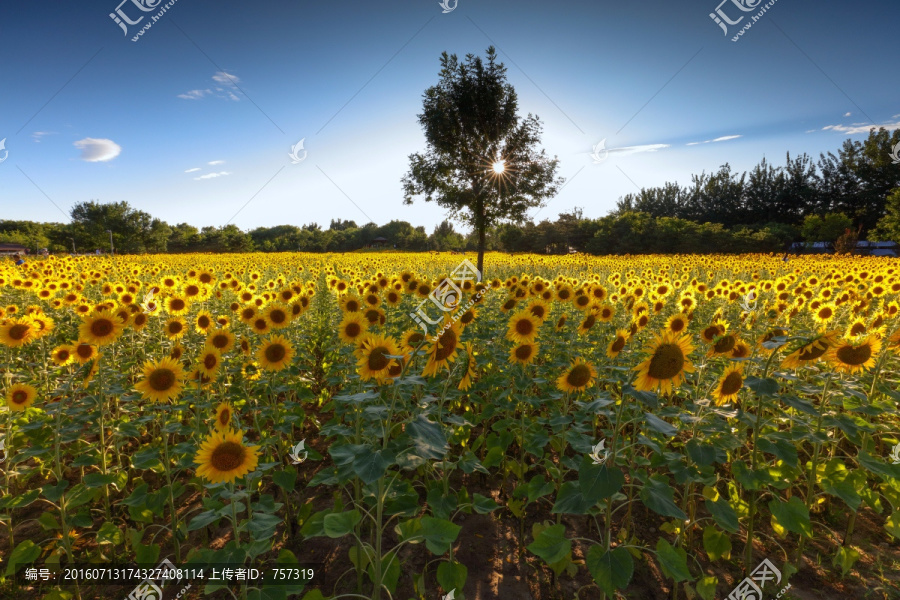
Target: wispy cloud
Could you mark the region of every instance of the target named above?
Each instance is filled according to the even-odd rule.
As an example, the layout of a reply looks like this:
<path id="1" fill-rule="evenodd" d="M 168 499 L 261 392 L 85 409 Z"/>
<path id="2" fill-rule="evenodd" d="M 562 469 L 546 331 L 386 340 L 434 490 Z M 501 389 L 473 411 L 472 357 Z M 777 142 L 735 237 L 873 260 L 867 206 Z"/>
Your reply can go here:
<path id="1" fill-rule="evenodd" d="M 822 131 L 830 130 L 852 135 L 854 134 L 867 133 L 872 129 L 884 128 L 889 131 L 896 129 L 900 129 L 900 120 L 892 122 L 888 122 L 874 125 L 870 123 L 856 123 L 849 125 L 829 125 L 822 128 Z M 891 118 L 898 118 L 898 114 Z"/>
<path id="2" fill-rule="evenodd" d="M 208 165 L 217 165 L 222 164 L 226 161 L 222 160 L 216 160 L 208 162 Z"/>
<path id="3" fill-rule="evenodd" d="M 121 152 L 121 147 L 111 140 L 105 139 L 85 138 L 74 143 L 74 147 L 81 149 L 81 159 L 87 162 L 104 162 L 109 161 L 117 157 Z"/>
<path id="4" fill-rule="evenodd" d="M 215 173 L 211 173 L 200 176 L 193 179 L 198 180 L 203 180 L 217 178 L 217 177 L 230 175 L 232 173 L 225 171 Z"/>
<path id="5" fill-rule="evenodd" d="M 692 146 L 702 144 L 722 142 L 740 138 L 744 136 L 740 135 L 730 135 L 728 136 L 724 136 L 717 138 L 700 142 L 692 142 L 685 145 Z"/>
<path id="6" fill-rule="evenodd" d="M 199 171 L 202 170 L 198 167 L 199 168 L 191 168 L 185 171 L 185 173 L 190 173 Z"/>
<path id="7" fill-rule="evenodd" d="M 235 85 L 241 81 L 237 76 L 223 71 L 217 71 L 211 78 L 217 85 L 212 88 L 200 89 L 196 89 L 177 95 L 178 98 L 189 100 L 200 100 L 207 96 L 213 96 L 234 101 L 239 101 L 241 97 L 237 96 L 240 91 Z"/>
<path id="8" fill-rule="evenodd" d="M 848 111 L 848 112 L 844 114 L 844 117 L 849 117 L 851 116 L 851 112 Z"/>
<path id="9" fill-rule="evenodd" d="M 630 155 L 646 152 L 654 152 L 658 150 L 670 147 L 670 144 L 650 144 L 646 145 L 641 145 L 626 147 L 612 148 L 608 149 L 609 154 Z"/>
<path id="10" fill-rule="evenodd" d="M 36 143 L 40 143 L 42 137 L 49 135 L 53 135 L 57 133 L 57 132 L 42 131 L 32 132 L 32 137 Z"/>

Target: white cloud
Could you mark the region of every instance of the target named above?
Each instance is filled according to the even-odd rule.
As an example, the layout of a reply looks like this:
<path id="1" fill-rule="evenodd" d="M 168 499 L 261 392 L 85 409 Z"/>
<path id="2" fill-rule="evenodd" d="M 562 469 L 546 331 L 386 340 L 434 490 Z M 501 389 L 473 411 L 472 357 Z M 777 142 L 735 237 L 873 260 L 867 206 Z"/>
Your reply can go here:
<path id="1" fill-rule="evenodd" d="M 226 161 L 222 160 L 216 160 L 208 162 L 208 165 L 217 165 L 222 164 Z"/>
<path id="2" fill-rule="evenodd" d="M 187 170 L 186 169 L 185 173 L 190 173 L 202 170 L 199 168 L 192 168 Z"/>
<path id="3" fill-rule="evenodd" d="M 849 117 L 851 116 L 851 112 L 848 111 L 848 112 L 844 114 L 844 117 Z"/>
<path id="4" fill-rule="evenodd" d="M 743 137 L 742 135 L 730 135 L 728 136 L 724 136 L 717 138 L 700 142 L 693 142 L 685 144 L 688 146 L 692 146 L 701 144 L 714 143 L 732 140 Z"/>
<path id="5" fill-rule="evenodd" d="M 226 176 L 232 173 L 225 171 L 215 173 L 211 173 L 200 176 L 193 179 L 198 180 L 203 180 L 215 178 L 222 176 Z"/>
<path id="6" fill-rule="evenodd" d="M 831 130 L 845 133 L 850 135 L 863 133 L 867 133 L 872 129 L 884 128 L 889 131 L 896 129 L 900 129 L 900 121 L 878 124 L 864 123 L 855 123 L 851 125 L 829 125 L 822 128 L 823 131 Z"/>
<path id="7" fill-rule="evenodd" d="M 105 139 L 85 138 L 74 143 L 74 147 L 81 149 L 81 159 L 88 162 L 104 162 L 109 161 L 120 155 L 121 151 L 121 147 L 111 140 Z"/>
<path id="8" fill-rule="evenodd" d="M 192 90 L 177 96 L 179 98 L 191 100 L 201 99 L 205 94 L 211 93 L 211 90 L 208 89 L 204 90 Z"/>
<path id="9" fill-rule="evenodd" d="M 240 82 L 240 79 L 236 76 L 223 71 L 219 71 L 211 78 L 215 81 L 221 84 L 225 84 L 232 85 L 236 83 Z"/>
<path id="10" fill-rule="evenodd" d="M 56 134 L 58 132 L 38 131 L 32 133 L 32 137 L 36 143 L 40 143 L 42 137 L 44 136 Z"/>
<path id="11" fill-rule="evenodd" d="M 631 155 L 644 152 L 654 152 L 660 149 L 668 148 L 669 144 L 651 144 L 647 145 L 643 145 L 617 148 L 612 148 L 607 151 L 610 153 L 614 153 L 622 155 Z"/>

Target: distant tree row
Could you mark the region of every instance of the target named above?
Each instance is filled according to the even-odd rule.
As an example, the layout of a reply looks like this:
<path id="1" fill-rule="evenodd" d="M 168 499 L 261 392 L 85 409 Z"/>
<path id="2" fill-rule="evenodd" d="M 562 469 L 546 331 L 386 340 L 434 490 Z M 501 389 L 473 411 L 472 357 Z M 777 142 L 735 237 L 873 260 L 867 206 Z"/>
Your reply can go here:
<path id="1" fill-rule="evenodd" d="M 862 226 L 863 235 L 875 228 L 885 213 L 887 195 L 895 188 L 900 187 L 900 164 L 892 159 L 893 148 L 900 144 L 900 129 L 889 132 L 883 128 L 871 131 L 865 141 L 845 140 L 838 153 L 822 154 L 816 164 L 806 153 L 793 159 L 788 153 L 785 166 L 774 167 L 764 159 L 750 171 L 737 175 L 726 162 L 716 173 L 693 175 L 691 185 L 683 187 L 675 183 L 667 183 L 661 187 L 642 189 L 638 194 L 628 194 L 618 201 L 616 213 L 643 212 L 655 217 L 673 217 L 701 223 L 719 223 L 729 229 L 740 226 L 760 227 L 773 222 L 801 226 L 806 216 L 840 213 L 850 218 L 854 227 Z"/>

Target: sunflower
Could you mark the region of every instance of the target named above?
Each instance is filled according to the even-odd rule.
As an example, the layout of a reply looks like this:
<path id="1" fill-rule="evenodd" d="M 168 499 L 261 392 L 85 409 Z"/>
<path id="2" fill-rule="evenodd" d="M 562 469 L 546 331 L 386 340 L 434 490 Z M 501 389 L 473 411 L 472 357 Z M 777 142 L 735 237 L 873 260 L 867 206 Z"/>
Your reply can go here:
<path id="1" fill-rule="evenodd" d="M 101 356 L 98 352 L 97 358 L 93 360 L 89 369 L 83 381 L 82 386 L 83 390 L 87 388 L 99 370 Z"/>
<path id="2" fill-rule="evenodd" d="M 738 393 L 743 386 L 743 366 L 738 364 L 728 367 L 718 381 L 715 389 L 712 393 L 715 399 L 715 406 L 721 406 L 732 400 L 736 399 Z"/>
<path id="3" fill-rule="evenodd" d="M 839 372 L 850 373 L 855 373 L 867 370 L 874 366 L 877 355 L 881 349 L 881 342 L 875 335 L 870 335 L 855 342 L 846 340 L 842 340 L 829 349 L 824 359 Z"/>
<path id="4" fill-rule="evenodd" d="M 233 348 L 235 341 L 235 335 L 228 330 L 223 328 L 217 328 L 210 332 L 205 343 L 214 347 L 224 354 Z"/>
<path id="5" fill-rule="evenodd" d="M 565 392 L 576 392 L 581 391 L 592 385 L 597 374 L 593 366 L 578 356 L 571 364 L 563 374 L 557 378 L 556 384 L 558 389 Z"/>
<path id="6" fill-rule="evenodd" d="M 37 330 L 32 320 L 26 316 L 22 318 L 9 318 L 0 325 L 0 343 L 11 348 L 16 348 L 27 344 L 33 340 Z"/>
<path id="7" fill-rule="evenodd" d="M 359 312 L 362 308 L 363 304 L 361 299 L 353 293 L 341 296 L 340 303 L 341 310 L 346 313 Z"/>
<path id="8" fill-rule="evenodd" d="M 735 359 L 741 359 L 749 357 L 751 348 L 750 348 L 749 344 L 742 340 L 738 340 L 735 344 L 730 354 L 730 358 Z"/>
<path id="9" fill-rule="evenodd" d="M 510 318 L 506 335 L 507 339 L 515 343 L 533 342 L 537 335 L 540 322 L 531 312 L 526 309 L 517 312 Z"/>
<path id="10" fill-rule="evenodd" d="M 189 303 L 186 299 L 176 295 L 165 297 L 164 304 L 167 313 L 173 316 L 180 316 L 186 314 L 189 309 Z"/>
<path id="11" fill-rule="evenodd" d="M 693 372 L 694 368 L 686 356 L 694 349 L 689 335 L 681 336 L 667 331 L 660 335 L 656 335 L 654 341 L 649 344 L 646 351 L 652 356 L 632 369 L 639 372 L 634 384 L 635 388 L 642 391 L 652 391 L 657 389 L 663 393 L 668 393 L 683 380 L 685 372 Z"/>
<path id="12" fill-rule="evenodd" d="M 194 463 L 198 465 L 196 472 L 198 476 L 202 477 L 212 483 L 233 482 L 237 479 L 255 470 L 258 464 L 258 446 L 245 446 L 242 440 L 243 434 L 239 431 L 229 430 L 224 432 L 212 432 L 201 445 L 194 458 Z"/>
<path id="13" fill-rule="evenodd" d="M 20 384 L 13 384 L 8 390 L 6 396 L 6 400 L 9 410 L 13 412 L 23 411 L 32 405 L 37 395 L 37 390 L 30 385 L 18 383 Z"/>
<path id="14" fill-rule="evenodd" d="M 813 309 L 812 315 L 814 320 L 821 325 L 826 326 L 836 315 L 836 306 L 832 303 L 824 303 Z"/>
<path id="15" fill-rule="evenodd" d="M 529 303 L 526 307 L 525 310 L 529 311 L 534 317 L 538 319 L 539 323 L 543 323 L 549 315 L 549 304 L 541 298 L 536 298 Z"/>
<path id="16" fill-rule="evenodd" d="M 615 308 L 611 305 L 607 303 L 604 303 L 599 306 L 595 312 L 596 316 L 599 321 L 604 323 L 611 322 L 615 315 Z"/>
<path id="17" fill-rule="evenodd" d="M 524 365 L 532 364 L 537 356 L 539 349 L 539 344 L 532 342 L 524 342 L 513 347 L 509 354 L 508 362 L 512 364 L 516 363 Z"/>
<path id="18" fill-rule="evenodd" d="M 84 364 L 95 358 L 98 353 L 98 347 L 84 342 L 75 344 L 73 358 L 80 364 Z"/>
<path id="19" fill-rule="evenodd" d="M 425 338 L 425 335 L 420 330 L 414 329 L 407 329 L 401 337 L 400 346 L 403 354 L 408 354 L 414 351 Z"/>
<path id="20" fill-rule="evenodd" d="M 471 342 L 465 342 L 463 346 L 468 358 L 466 371 L 456 388 L 461 391 L 466 391 L 471 388 L 472 382 L 476 375 L 476 366 L 475 353 Z"/>
<path id="21" fill-rule="evenodd" d="M 831 348 L 834 345 L 837 332 L 829 332 L 811 340 L 800 347 L 786 357 L 782 363 L 782 368 L 797 368 L 809 365 L 821 359 Z"/>
<path id="22" fill-rule="evenodd" d="M 158 361 L 146 361 L 143 366 L 143 372 L 144 378 L 135 385 L 135 389 L 141 393 L 143 398 L 157 402 L 168 401 L 177 398 L 182 389 L 183 368 L 180 362 L 171 358 L 164 358 Z"/>
<path id="23" fill-rule="evenodd" d="M 292 361 L 294 354 L 294 347 L 288 339 L 280 335 L 273 335 L 264 342 L 261 347 L 257 350 L 256 357 L 262 369 L 274 371 L 280 371 L 287 367 Z"/>
<path id="24" fill-rule="evenodd" d="M 186 321 L 180 317 L 172 317 L 164 324 L 164 329 L 166 337 L 171 340 L 177 340 L 184 336 L 187 330 Z"/>
<path id="25" fill-rule="evenodd" d="M 198 368 L 203 374 L 211 379 L 214 379 L 221 364 L 221 352 L 216 348 L 207 344 L 202 350 L 201 354 L 198 359 Z"/>
<path id="26" fill-rule="evenodd" d="M 727 333 L 716 337 L 707 354 L 707 357 L 727 355 L 732 352 L 739 340 L 735 334 Z"/>
<path id="27" fill-rule="evenodd" d="M 75 360 L 75 347 L 72 345 L 61 345 L 51 351 L 51 360 L 59 367 L 65 366 L 71 363 Z"/>
<path id="28" fill-rule="evenodd" d="M 578 335 L 584 335 L 595 325 L 598 320 L 597 316 L 591 312 L 587 312 L 583 320 L 579 325 L 577 329 Z"/>
<path id="29" fill-rule="evenodd" d="M 477 309 L 474 306 L 469 308 L 464 312 L 460 316 L 458 320 L 462 329 L 463 329 L 474 321 L 477 317 L 478 313 Z"/>
<path id="30" fill-rule="evenodd" d="M 375 334 L 369 334 L 360 339 L 360 344 L 356 353 L 358 357 L 357 369 L 362 381 L 376 380 L 378 382 L 388 378 L 389 369 L 397 363 L 396 359 L 388 358 L 388 355 L 397 356 L 401 354 L 394 339 L 386 336 Z"/>
<path id="31" fill-rule="evenodd" d="M 220 402 L 217 406 L 215 415 L 214 426 L 216 430 L 223 433 L 231 429 L 231 426 L 234 415 L 234 410 L 230 403 L 224 402 Z"/>
<path id="32" fill-rule="evenodd" d="M 131 321 L 132 328 L 136 331 L 140 331 L 144 329 L 148 322 L 148 315 L 143 312 L 139 312 L 134 314 Z"/>
<path id="33" fill-rule="evenodd" d="M 287 327 L 290 323 L 293 316 L 291 310 L 284 304 L 278 302 L 268 305 L 263 313 L 264 317 L 272 329 L 278 330 Z"/>
<path id="34" fill-rule="evenodd" d="M 703 329 L 700 333 L 701 339 L 708 344 L 714 343 L 718 337 L 724 335 L 728 327 L 722 321 L 715 321 Z"/>
<path id="35" fill-rule="evenodd" d="M 357 312 L 346 313 L 339 326 L 339 335 L 340 339 L 349 344 L 355 344 L 363 334 L 367 333 L 369 323 L 361 313 Z"/>
<path id="36" fill-rule="evenodd" d="M 255 361 L 246 361 L 241 368 L 241 374 L 244 379 L 248 381 L 255 381 L 261 379 L 261 371 L 257 362 Z"/>
<path id="37" fill-rule="evenodd" d="M 258 314 L 249 324 L 250 328 L 258 335 L 264 335 L 268 333 L 272 328 L 269 322 L 262 314 Z"/>
<path id="38" fill-rule="evenodd" d="M 202 310 L 195 316 L 194 322 L 195 330 L 199 333 L 207 333 L 214 323 L 212 315 L 208 310 Z"/>
<path id="39" fill-rule="evenodd" d="M 624 329 L 620 329 L 616 331 L 616 336 L 607 347 L 606 354 L 609 358 L 614 359 L 619 355 L 624 348 L 629 338 L 630 338 L 629 331 Z"/>
<path id="40" fill-rule="evenodd" d="M 562 314 L 564 315 L 561 315 L 556 324 L 554 330 L 557 332 L 561 331 L 564 327 L 567 319 L 567 314 Z"/>
<path id="41" fill-rule="evenodd" d="M 666 329 L 673 333 L 678 334 L 682 333 L 689 325 L 689 320 L 683 312 L 670 316 L 666 323 Z"/>
<path id="42" fill-rule="evenodd" d="M 180 343 L 175 343 L 169 353 L 169 357 L 176 361 L 180 360 L 184 352 L 184 347 L 179 344 Z"/>
<path id="43" fill-rule="evenodd" d="M 100 346 L 106 345 L 114 342 L 121 334 L 125 325 L 115 315 L 108 311 L 95 310 L 88 314 L 83 320 L 79 327 L 79 340 Z"/>
<path id="44" fill-rule="evenodd" d="M 423 371 L 423 376 L 433 376 L 445 368 L 449 370 L 449 363 L 454 362 L 456 353 L 460 344 L 459 343 L 460 328 L 458 323 L 445 316 L 439 337 L 430 346 L 428 352 L 428 360 Z"/>

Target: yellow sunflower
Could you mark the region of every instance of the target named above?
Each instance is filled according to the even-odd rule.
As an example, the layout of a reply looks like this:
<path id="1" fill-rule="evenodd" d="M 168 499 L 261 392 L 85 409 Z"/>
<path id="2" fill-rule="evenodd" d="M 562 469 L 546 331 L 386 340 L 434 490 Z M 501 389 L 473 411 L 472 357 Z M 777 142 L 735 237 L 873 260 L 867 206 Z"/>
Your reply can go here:
<path id="1" fill-rule="evenodd" d="M 428 360 L 423 370 L 423 376 L 433 376 L 445 368 L 449 371 L 449 363 L 454 362 L 457 351 L 460 345 L 459 334 L 460 336 L 460 330 L 458 322 L 452 321 L 448 316 L 444 320 L 441 324 L 440 334 L 437 340 L 431 343 L 428 352 Z"/>
<path id="2" fill-rule="evenodd" d="M 58 366 L 65 366 L 71 363 L 75 360 L 75 347 L 72 345 L 62 345 L 55 348 L 51 351 L 51 360 Z"/>
<path id="3" fill-rule="evenodd" d="M 629 338 L 630 338 L 629 331 L 624 329 L 620 329 L 616 331 L 616 336 L 607 347 L 606 354 L 609 358 L 614 359 L 619 355 L 624 348 Z"/>
<path id="4" fill-rule="evenodd" d="M 458 390 L 462 391 L 466 391 L 471 388 L 472 382 L 476 375 L 476 366 L 475 353 L 471 342 L 465 342 L 463 346 L 468 358 L 467 367 L 465 374 L 461 379 L 457 387 Z"/>
<path id="5" fill-rule="evenodd" d="M 231 429 L 232 422 L 234 415 L 234 410 L 230 403 L 225 402 L 221 402 L 217 405 L 216 410 L 214 424 L 215 429 L 220 432 L 225 432 Z"/>
<path id="6" fill-rule="evenodd" d="M 225 353 L 229 351 L 233 348 L 235 341 L 235 336 L 228 329 L 218 328 L 210 332 L 207 338 L 206 343 L 218 349 L 220 352 Z"/>
<path id="7" fill-rule="evenodd" d="M 671 332 L 666 331 L 661 335 L 656 335 L 654 341 L 649 344 L 645 351 L 651 355 L 648 359 L 632 369 L 639 372 L 634 384 L 635 388 L 642 391 L 649 391 L 658 390 L 662 393 L 669 393 L 682 382 L 685 372 L 693 372 L 694 368 L 688 359 L 688 354 L 694 349 L 689 335 L 679 336 Z"/>
<path id="8" fill-rule="evenodd" d="M 540 321 L 526 309 L 517 312 L 510 318 L 506 335 L 507 339 L 515 343 L 533 342 L 537 336 Z"/>
<path id="9" fill-rule="evenodd" d="M 262 369 L 273 371 L 279 371 L 289 366 L 294 356 L 294 347 L 288 339 L 280 335 L 273 335 L 265 341 L 257 351 L 256 358 Z"/>
<path id="10" fill-rule="evenodd" d="M 797 368 L 809 365 L 817 361 L 822 358 L 834 344 L 837 332 L 832 331 L 817 337 L 810 341 L 804 344 L 786 357 L 782 363 L 782 368 Z"/>
<path id="11" fill-rule="evenodd" d="M 278 330 L 287 327 L 290 323 L 293 316 L 291 311 L 288 307 L 281 303 L 276 302 L 267 306 L 263 313 L 265 318 L 268 322 L 272 329 Z"/>
<path id="12" fill-rule="evenodd" d="M 539 344 L 532 342 L 524 342 L 513 347 L 510 351 L 508 361 L 510 364 L 519 363 L 517 364 L 527 365 L 532 363 L 537 356 L 539 349 Z"/>
<path id="13" fill-rule="evenodd" d="M 414 351 L 425 338 L 425 335 L 419 329 L 408 329 L 402 334 L 400 345 L 403 354 L 408 354 Z"/>
<path id="14" fill-rule="evenodd" d="M 206 310 L 202 310 L 195 316 L 194 322 L 195 330 L 199 333 L 207 333 L 214 324 L 212 314 Z"/>
<path id="15" fill-rule="evenodd" d="M 673 333 L 678 334 L 682 333 L 689 325 L 689 320 L 684 313 L 678 313 L 669 317 L 666 323 L 666 329 Z"/>
<path id="16" fill-rule="evenodd" d="M 597 374 L 593 366 L 578 356 L 571 364 L 564 373 L 557 378 L 556 384 L 558 389 L 568 393 L 581 391 L 592 385 Z"/>
<path id="17" fill-rule="evenodd" d="M 211 379 L 215 379 L 216 375 L 221 364 L 221 352 L 216 348 L 207 344 L 202 350 L 197 362 L 197 367 L 203 374 Z"/>
<path id="18" fill-rule="evenodd" d="M 37 390 L 33 387 L 27 384 L 20 383 L 11 385 L 8 390 L 6 396 L 7 405 L 10 411 L 14 412 L 23 411 L 32 405 L 37 395 Z"/>
<path id="19" fill-rule="evenodd" d="M 145 361 L 143 368 L 143 379 L 135 385 L 135 389 L 141 393 L 143 398 L 156 402 L 169 401 L 176 398 L 181 392 L 184 373 L 181 363 L 169 357 L 156 361 Z"/>
<path id="20" fill-rule="evenodd" d="M 171 340 L 177 340 L 184 336 L 187 330 L 187 326 L 185 320 L 180 317 L 172 317 L 164 324 L 164 329 L 166 337 Z"/>
<path id="21" fill-rule="evenodd" d="M 357 312 L 346 313 L 338 328 L 338 332 L 340 339 L 349 344 L 356 344 L 362 335 L 366 333 L 370 324 L 361 313 Z"/>
<path id="22" fill-rule="evenodd" d="M 84 342 L 81 342 L 74 345 L 74 359 L 80 364 L 84 364 L 92 360 L 98 355 L 98 347 Z"/>
<path id="23" fill-rule="evenodd" d="M 31 319 L 27 317 L 21 318 L 9 318 L 0 325 L 0 343 L 11 348 L 16 348 L 27 344 L 34 339 L 37 329 Z"/>
<path id="24" fill-rule="evenodd" d="M 882 345 L 881 341 L 874 335 L 870 335 L 855 342 L 846 340 L 842 340 L 829 349 L 825 356 L 825 360 L 839 372 L 852 373 L 862 372 L 873 367 Z"/>
<path id="25" fill-rule="evenodd" d="M 202 477 L 212 483 L 233 482 L 238 478 L 242 477 L 255 470 L 258 464 L 258 446 L 245 446 L 242 441 L 243 435 L 241 431 L 229 430 L 225 432 L 212 432 L 201 445 L 194 458 L 194 463 L 198 465 L 196 472 L 198 476 Z"/>
<path id="26" fill-rule="evenodd" d="M 101 311 L 95 310 L 85 317 L 79 327 L 79 340 L 100 346 L 106 345 L 115 342 L 123 331 L 124 325 L 115 315 L 108 311 Z"/>
<path id="27" fill-rule="evenodd" d="M 732 400 L 736 399 L 739 392 L 743 385 L 743 380 L 742 365 L 732 365 L 726 369 L 718 381 L 712 394 L 715 399 L 715 406 L 721 406 Z"/>
<path id="28" fill-rule="evenodd" d="M 388 378 L 389 369 L 397 363 L 397 359 L 388 358 L 388 355 L 397 356 L 401 354 L 394 339 L 387 336 L 375 334 L 369 334 L 361 339 L 359 347 L 356 352 L 358 357 L 357 370 L 362 381 L 368 381 L 373 379 L 379 382 Z"/>

